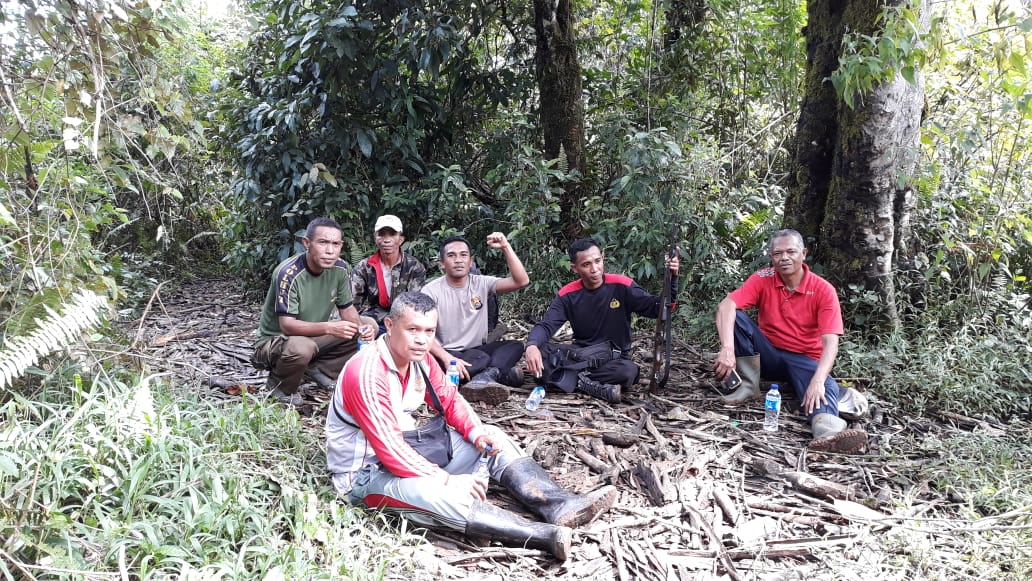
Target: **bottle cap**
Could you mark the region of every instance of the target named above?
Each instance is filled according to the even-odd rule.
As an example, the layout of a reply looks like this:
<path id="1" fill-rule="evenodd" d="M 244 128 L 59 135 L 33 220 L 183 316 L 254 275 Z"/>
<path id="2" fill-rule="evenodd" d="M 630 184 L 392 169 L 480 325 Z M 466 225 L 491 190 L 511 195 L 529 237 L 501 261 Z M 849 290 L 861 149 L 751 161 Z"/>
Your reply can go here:
<path id="1" fill-rule="evenodd" d="M 779 388 L 778 384 L 774 383 L 772 383 L 770 389 L 774 390 L 778 390 Z"/>
<path id="2" fill-rule="evenodd" d="M 450 365 L 457 365 L 457 361 L 453 359 L 451 360 L 450 361 Z"/>

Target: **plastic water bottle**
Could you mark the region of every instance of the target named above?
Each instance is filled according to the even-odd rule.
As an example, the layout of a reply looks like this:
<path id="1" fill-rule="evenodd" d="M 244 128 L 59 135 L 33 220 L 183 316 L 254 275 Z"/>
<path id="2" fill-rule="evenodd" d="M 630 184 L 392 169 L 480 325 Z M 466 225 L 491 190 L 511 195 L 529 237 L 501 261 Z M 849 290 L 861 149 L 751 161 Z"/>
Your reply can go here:
<path id="1" fill-rule="evenodd" d="M 447 372 L 447 377 L 448 381 L 451 385 L 457 389 L 459 385 L 461 379 L 461 375 L 458 368 L 457 360 L 452 359 L 448 367 Z"/>
<path id="2" fill-rule="evenodd" d="M 472 473 L 475 478 L 485 481 L 489 481 L 490 477 L 490 472 L 488 464 L 489 460 L 487 453 L 492 450 L 492 446 L 487 446 L 485 453 L 481 455 Z"/>
<path id="3" fill-rule="evenodd" d="M 545 396 L 545 388 L 537 385 L 531 393 L 525 403 L 525 408 L 529 411 L 536 411 L 539 407 L 541 402 Z"/>
<path id="4" fill-rule="evenodd" d="M 765 398 L 765 412 L 763 428 L 765 431 L 772 432 L 778 431 L 779 414 L 781 407 L 781 396 L 778 384 L 772 384 Z"/>
<path id="5" fill-rule="evenodd" d="M 366 329 L 366 325 L 359 328 L 359 333 L 357 345 L 357 350 L 360 351 L 369 344 L 363 337 Z"/>

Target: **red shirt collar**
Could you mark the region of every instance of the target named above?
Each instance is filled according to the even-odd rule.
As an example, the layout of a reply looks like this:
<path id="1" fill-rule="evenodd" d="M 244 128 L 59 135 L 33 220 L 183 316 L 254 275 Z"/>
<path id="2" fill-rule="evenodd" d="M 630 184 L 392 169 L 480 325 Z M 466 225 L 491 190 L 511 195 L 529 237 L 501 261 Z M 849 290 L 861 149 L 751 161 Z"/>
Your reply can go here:
<path id="1" fill-rule="evenodd" d="M 802 266 L 804 270 L 804 274 L 798 286 L 796 287 L 795 292 L 798 292 L 807 288 L 811 279 L 811 272 L 807 264 L 803 263 Z M 777 288 L 786 288 L 785 284 L 775 270 L 775 277 L 776 281 L 775 286 Z"/>

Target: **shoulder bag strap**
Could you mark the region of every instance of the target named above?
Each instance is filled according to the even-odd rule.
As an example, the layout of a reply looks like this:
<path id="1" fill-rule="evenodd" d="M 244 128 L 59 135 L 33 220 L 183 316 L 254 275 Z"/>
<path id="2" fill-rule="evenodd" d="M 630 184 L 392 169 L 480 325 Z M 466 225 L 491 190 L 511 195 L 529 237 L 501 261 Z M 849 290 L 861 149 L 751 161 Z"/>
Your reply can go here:
<path id="1" fill-rule="evenodd" d="M 440 399 L 432 385 L 426 371 L 421 363 L 415 365 L 420 371 L 423 376 L 426 386 L 429 391 L 434 409 L 443 417 L 444 413 L 443 405 Z M 338 408 L 336 397 L 331 397 L 331 402 L 330 406 L 333 412 L 340 421 L 348 425 L 357 429 L 362 429 L 353 422 L 346 419 Z"/>

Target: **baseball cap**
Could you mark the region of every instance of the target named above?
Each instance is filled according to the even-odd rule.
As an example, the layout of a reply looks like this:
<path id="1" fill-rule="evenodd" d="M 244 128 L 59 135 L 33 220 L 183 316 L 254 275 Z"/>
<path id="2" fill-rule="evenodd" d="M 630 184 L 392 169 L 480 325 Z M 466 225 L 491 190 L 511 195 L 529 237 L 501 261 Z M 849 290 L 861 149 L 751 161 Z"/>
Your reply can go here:
<path id="1" fill-rule="evenodd" d="M 378 217 L 374 226 L 374 233 L 378 232 L 383 228 L 390 228 L 399 233 L 403 232 L 402 224 L 400 220 L 397 216 L 388 214 Z"/>

